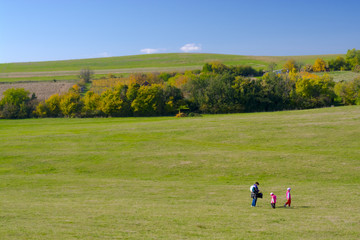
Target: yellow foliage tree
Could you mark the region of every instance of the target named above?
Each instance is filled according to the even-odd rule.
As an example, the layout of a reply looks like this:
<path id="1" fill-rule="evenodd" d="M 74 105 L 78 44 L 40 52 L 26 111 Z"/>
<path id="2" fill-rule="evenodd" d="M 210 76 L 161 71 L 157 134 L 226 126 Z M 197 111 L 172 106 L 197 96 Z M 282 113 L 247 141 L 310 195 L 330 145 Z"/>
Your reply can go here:
<path id="1" fill-rule="evenodd" d="M 84 104 L 83 108 L 83 112 L 84 112 L 86 116 L 92 116 L 98 114 L 100 110 L 99 111 L 100 105 L 100 96 L 92 91 L 88 91 L 85 95 L 83 99 Z"/>
<path id="2" fill-rule="evenodd" d="M 81 112 L 82 104 L 82 100 L 80 94 L 76 92 L 71 92 L 70 90 L 67 94 L 62 96 L 60 102 L 60 109 L 64 116 L 69 117 L 76 117 Z"/>
<path id="3" fill-rule="evenodd" d="M 284 64 L 283 68 L 284 70 L 289 72 L 296 71 L 296 63 L 294 59 L 290 59 Z"/>
<path id="4" fill-rule="evenodd" d="M 45 103 L 47 110 L 47 116 L 50 117 L 58 117 L 61 113 L 60 104 L 61 98 L 58 93 L 53 95 L 51 95 L 45 102 Z"/>
<path id="5" fill-rule="evenodd" d="M 313 66 L 313 71 L 316 72 L 321 72 L 326 71 L 326 62 L 322 59 L 321 58 L 317 58 Z"/>

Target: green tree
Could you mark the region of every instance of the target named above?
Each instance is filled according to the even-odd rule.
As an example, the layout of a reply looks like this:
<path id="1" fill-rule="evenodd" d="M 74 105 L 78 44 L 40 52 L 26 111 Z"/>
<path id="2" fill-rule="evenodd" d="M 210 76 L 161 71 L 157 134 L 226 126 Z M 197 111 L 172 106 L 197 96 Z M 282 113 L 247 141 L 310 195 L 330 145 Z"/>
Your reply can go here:
<path id="1" fill-rule="evenodd" d="M 79 117 L 81 113 L 83 103 L 81 99 L 81 97 L 79 93 L 69 91 L 66 95 L 63 95 L 60 101 L 60 108 L 63 115 L 67 117 Z"/>
<path id="2" fill-rule="evenodd" d="M 42 118 L 47 117 L 47 110 L 46 106 L 44 102 L 40 102 L 36 107 L 35 112 L 35 116 L 40 117 Z"/>
<path id="3" fill-rule="evenodd" d="M 336 95 L 334 91 L 335 82 L 326 74 L 322 77 L 318 77 L 314 78 L 304 77 L 298 79 L 296 83 L 296 92 L 297 96 L 301 98 L 301 100 L 298 107 L 305 108 L 309 108 L 329 106 L 333 104 L 335 99 Z"/>
<path id="4" fill-rule="evenodd" d="M 136 99 L 138 91 L 140 87 L 140 85 L 136 83 L 131 83 L 133 84 L 130 84 L 127 91 L 126 96 L 129 101 L 130 102 L 131 102 Z"/>
<path id="5" fill-rule="evenodd" d="M 239 65 L 241 66 L 237 66 L 229 67 L 227 72 L 230 73 L 234 74 L 236 76 L 251 76 L 249 77 L 258 76 L 262 76 L 263 74 L 263 70 L 261 69 L 258 71 L 250 66 L 246 66 Z"/>
<path id="6" fill-rule="evenodd" d="M 105 115 L 115 117 L 130 116 L 131 112 L 130 111 L 130 104 L 127 99 L 127 93 L 128 87 L 125 85 L 120 85 L 112 89 L 108 89 L 108 90 L 101 94 L 100 101 L 100 109 Z"/>
<path id="7" fill-rule="evenodd" d="M 220 62 L 218 61 L 212 61 L 214 62 L 206 63 L 204 64 L 202 72 L 203 71 L 205 73 L 216 73 L 218 74 L 223 73 L 228 70 L 228 67 Z"/>
<path id="8" fill-rule="evenodd" d="M 347 105 L 360 105 L 360 77 L 356 78 L 351 81 L 347 82 L 344 81 L 336 83 L 335 87 L 335 91 L 336 95 L 340 98 L 341 103 Z"/>
<path id="9" fill-rule="evenodd" d="M 3 93 L 4 97 L 3 98 L 0 102 L 0 117 L 5 118 L 13 119 L 16 118 L 25 118 L 29 117 L 33 109 L 32 110 L 28 104 L 30 102 L 30 98 L 29 96 L 30 92 L 22 88 L 14 89 L 16 88 L 12 88 L 7 90 Z"/>
<path id="10" fill-rule="evenodd" d="M 84 102 L 83 108 L 83 112 L 86 117 L 90 117 L 97 116 L 101 115 L 100 104 L 100 96 L 92 91 L 88 91 L 83 98 L 83 104 Z"/>
<path id="11" fill-rule="evenodd" d="M 212 67 L 210 63 L 205 63 L 202 69 L 202 72 L 207 73 L 212 72 Z"/>
<path id="12" fill-rule="evenodd" d="M 184 90 L 188 100 L 191 102 L 190 107 L 191 109 L 196 111 L 198 110 L 205 113 L 222 113 L 239 112 L 243 110 L 242 106 L 236 103 L 236 92 L 234 88 L 232 88 L 233 82 L 235 78 L 233 73 L 228 72 L 221 74 L 204 74 L 193 76 L 185 86 Z"/>
<path id="13" fill-rule="evenodd" d="M 136 116 L 151 116 L 160 115 L 164 114 L 165 100 L 163 87 L 162 85 L 154 84 L 155 85 L 147 86 L 141 86 L 138 90 L 136 98 L 131 104 L 133 111 Z"/>
<path id="14" fill-rule="evenodd" d="M 335 59 L 333 59 L 328 62 L 329 68 L 329 69 L 333 71 L 346 70 L 347 68 L 346 60 L 342 57 L 339 56 Z"/>
<path id="15" fill-rule="evenodd" d="M 176 74 L 171 74 L 167 72 L 162 72 L 161 74 L 160 72 L 159 78 L 163 80 L 165 82 L 167 82 L 169 78 L 175 75 Z"/>
<path id="16" fill-rule="evenodd" d="M 294 88 L 294 84 L 287 75 L 280 75 L 272 72 L 264 75 L 261 80 L 260 85 L 261 83 L 261 102 L 262 108 L 266 111 L 270 111 L 288 109 L 292 109 L 291 100 L 291 95 Z"/>
<path id="17" fill-rule="evenodd" d="M 285 64 L 283 66 L 283 71 L 285 72 L 290 72 L 299 70 L 297 69 L 296 68 L 296 61 L 294 59 L 291 59 L 287 60 Z"/>
<path id="18" fill-rule="evenodd" d="M 348 50 L 346 56 L 346 61 L 349 65 L 351 69 L 357 65 L 360 65 L 360 50 L 356 50 L 355 48 L 350 50 Z"/>
<path id="19" fill-rule="evenodd" d="M 53 94 L 55 95 L 51 95 L 46 101 L 45 99 L 46 115 L 49 117 L 60 117 L 61 115 L 61 111 L 60 104 L 61 98 L 59 94 Z"/>
<path id="20" fill-rule="evenodd" d="M 188 100 L 190 104 L 190 108 L 194 111 L 205 111 L 207 108 L 206 104 L 208 100 L 208 95 L 206 90 L 209 84 L 209 79 L 213 78 L 213 74 L 209 73 L 203 73 L 203 74 L 192 76 L 183 87 L 184 95 Z"/>
<path id="21" fill-rule="evenodd" d="M 355 72 L 360 73 L 360 65 L 355 65 L 353 68 L 353 72 Z"/>
<path id="22" fill-rule="evenodd" d="M 237 76 L 233 82 L 232 87 L 235 91 L 235 96 L 236 102 L 242 110 L 246 112 L 263 111 L 263 104 L 262 88 L 259 80 L 255 79 L 248 78 L 240 76 Z"/>
<path id="23" fill-rule="evenodd" d="M 209 83 L 206 88 L 204 92 L 205 96 L 204 100 L 200 106 L 200 108 L 203 112 L 214 113 L 225 113 L 238 112 L 242 110 L 242 107 L 235 102 L 235 90 L 231 87 L 234 79 L 233 75 L 229 73 L 225 73 L 223 74 L 219 74 L 208 79 Z"/>
<path id="24" fill-rule="evenodd" d="M 164 93 L 165 105 L 164 114 L 168 115 L 169 114 L 174 114 L 179 110 L 180 106 L 185 106 L 186 104 L 184 100 L 183 95 L 180 89 L 174 86 L 168 85 L 166 85 L 164 89 Z"/>

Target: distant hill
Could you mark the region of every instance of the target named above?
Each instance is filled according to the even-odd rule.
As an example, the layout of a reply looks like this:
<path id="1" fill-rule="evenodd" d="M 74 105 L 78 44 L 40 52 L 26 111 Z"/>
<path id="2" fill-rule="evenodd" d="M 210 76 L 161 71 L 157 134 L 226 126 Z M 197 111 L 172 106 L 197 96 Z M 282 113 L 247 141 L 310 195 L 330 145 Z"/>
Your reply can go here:
<path id="1" fill-rule="evenodd" d="M 204 63 L 212 61 L 219 61 L 228 65 L 249 65 L 258 68 L 266 68 L 270 62 L 274 62 L 281 66 L 286 60 L 291 58 L 304 63 L 309 63 L 313 64 L 317 57 L 326 60 L 332 59 L 338 56 L 344 56 L 344 54 L 316 55 L 294 56 L 248 56 L 238 55 L 191 53 L 169 53 L 167 54 L 156 54 L 138 55 L 115 57 L 100 58 L 54 61 L 35 62 L 11 63 L 0 64 L 0 73 L 36 72 L 61 71 L 77 71 L 84 67 L 89 67 L 95 70 L 146 69 L 151 67 L 154 71 L 158 68 L 163 69 L 169 68 L 173 69 L 200 68 Z"/>

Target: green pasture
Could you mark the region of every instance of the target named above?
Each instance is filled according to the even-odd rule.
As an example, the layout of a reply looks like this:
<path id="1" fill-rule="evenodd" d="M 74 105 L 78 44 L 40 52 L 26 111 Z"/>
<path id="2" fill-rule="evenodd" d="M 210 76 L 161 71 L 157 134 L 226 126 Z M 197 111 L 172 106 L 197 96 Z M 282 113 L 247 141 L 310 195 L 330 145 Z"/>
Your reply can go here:
<path id="1" fill-rule="evenodd" d="M 195 118 L 154 117 L 150 118 L 40 119 L 12 120 L 0 120 L 0 239 L 222 239 L 358 239 L 360 232 L 360 173 L 360 106 L 350 106 L 299 111 L 218 115 L 207 115 Z M 257 180 L 265 198 L 259 199 L 257 208 L 252 208 L 249 187 Z M 292 208 L 284 208 L 286 187 L 292 187 Z M 271 209 L 269 192 L 274 192 L 278 197 L 277 209 Z"/>
<path id="2" fill-rule="evenodd" d="M 360 73 L 358 73 L 350 71 L 334 71 L 330 72 L 325 72 L 327 73 L 321 72 L 314 72 L 314 74 L 321 76 L 322 76 L 325 74 L 327 74 L 334 79 L 334 81 L 338 82 L 339 81 L 350 81 L 358 77 L 360 77 Z"/>
<path id="3" fill-rule="evenodd" d="M 7 78 L 1 78 L 0 76 L 0 82 L 6 83 L 19 82 L 32 82 L 51 81 L 55 81 L 53 80 L 60 81 L 64 81 L 79 80 L 79 78 L 75 75 L 67 75 L 65 76 L 51 76 L 33 77 L 25 77 Z"/>
<path id="4" fill-rule="evenodd" d="M 148 68 L 155 68 L 154 71 L 158 68 L 171 67 L 202 67 L 205 62 L 218 61 L 228 65 L 249 65 L 258 68 L 266 68 L 270 62 L 275 62 L 282 66 L 287 60 L 291 58 L 304 63 L 309 63 L 313 64 L 318 57 L 322 58 L 326 60 L 334 59 L 338 56 L 344 56 L 344 54 L 316 55 L 300 56 L 251 56 L 237 55 L 215 54 L 185 53 L 171 53 L 167 54 L 156 54 L 138 55 L 115 57 L 102 58 L 84 59 L 73 60 L 53 61 L 35 62 L 13 63 L 6 63 L 0 64 L 0 73 L 23 72 L 63 71 L 78 71 L 84 67 L 89 67 L 95 70 L 115 69 Z"/>
<path id="5" fill-rule="evenodd" d="M 266 69 L 269 63 L 273 62 L 277 63 L 277 69 L 282 68 L 283 64 L 289 59 L 293 59 L 304 64 L 313 64 L 317 58 L 322 58 L 326 60 L 334 59 L 338 56 L 343 56 L 343 54 L 317 55 L 299 56 L 250 56 L 236 55 L 212 54 L 170 53 L 172 54 L 157 54 L 139 55 L 116 57 L 57 61 L 14 63 L 10 63 L 0 64 L 0 82 L 17 82 L 40 81 L 65 80 L 75 80 L 80 69 L 85 67 L 89 67 L 95 70 L 94 78 L 100 78 L 110 73 L 117 75 L 125 76 L 134 72 L 171 72 L 178 71 L 182 72 L 188 70 L 201 69 L 205 62 L 219 61 L 227 65 L 249 65 L 257 69 L 261 68 Z M 350 77 L 348 72 L 337 73 L 336 77 L 342 78 L 342 74 L 346 75 L 346 79 Z"/>
<path id="6" fill-rule="evenodd" d="M 64 76 L 52 76 L 32 77 L 27 77 L 7 78 L 1 78 L 0 76 L 0 82 L 6 83 L 19 82 L 32 82 L 51 81 L 55 81 L 53 80 L 60 81 L 79 81 L 78 75 L 66 75 Z M 94 74 L 93 77 L 93 79 L 99 79 L 103 77 L 107 77 L 109 75 L 107 74 Z M 117 77 L 126 77 L 130 74 L 123 73 L 121 74 L 112 74 L 115 75 Z"/>

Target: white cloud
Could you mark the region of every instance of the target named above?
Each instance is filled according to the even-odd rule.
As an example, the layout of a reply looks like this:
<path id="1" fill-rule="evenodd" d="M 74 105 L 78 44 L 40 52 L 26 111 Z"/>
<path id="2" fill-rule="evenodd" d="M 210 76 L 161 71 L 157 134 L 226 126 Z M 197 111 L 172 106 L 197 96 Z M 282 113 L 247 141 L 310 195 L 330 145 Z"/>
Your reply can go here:
<path id="1" fill-rule="evenodd" d="M 202 44 L 188 43 L 190 44 L 185 44 L 184 46 L 180 48 L 181 51 L 186 52 L 193 52 L 200 51 L 202 50 L 201 45 Z"/>
<path id="2" fill-rule="evenodd" d="M 148 48 L 144 49 L 141 49 L 140 52 L 147 54 L 151 54 L 160 52 L 162 49 L 155 49 Z"/>
<path id="3" fill-rule="evenodd" d="M 99 53 L 98 56 L 101 57 L 110 57 L 111 55 L 107 52 L 101 52 L 103 53 Z"/>

